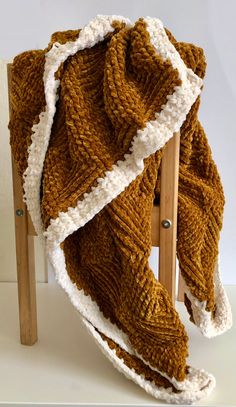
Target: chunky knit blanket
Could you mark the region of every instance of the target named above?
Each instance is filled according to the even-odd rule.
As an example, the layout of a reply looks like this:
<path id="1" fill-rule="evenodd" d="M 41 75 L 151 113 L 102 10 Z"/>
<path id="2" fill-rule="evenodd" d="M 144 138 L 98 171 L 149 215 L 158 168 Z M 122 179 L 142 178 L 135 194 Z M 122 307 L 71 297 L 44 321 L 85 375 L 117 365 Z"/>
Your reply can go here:
<path id="1" fill-rule="evenodd" d="M 53 33 L 47 49 L 27 51 L 15 57 L 12 68 L 10 142 L 24 190 L 24 198 L 36 231 L 43 239 L 58 282 L 63 288 L 80 314 L 85 325 L 105 354 L 118 369 L 152 395 L 170 403 L 191 403 L 210 393 L 215 384 L 214 377 L 205 371 L 188 365 L 188 336 L 166 289 L 156 279 L 149 265 L 151 246 L 151 217 L 154 199 L 159 197 L 160 165 L 165 144 L 179 130 L 181 135 L 178 204 L 178 229 L 177 252 L 180 268 L 185 284 L 185 302 L 191 320 L 205 336 L 211 337 L 226 331 L 231 325 L 231 310 L 220 279 L 218 246 L 224 207 L 224 194 L 220 178 L 204 131 L 197 117 L 206 65 L 203 49 L 194 45 L 177 41 L 157 18 L 140 18 L 133 24 L 124 17 L 98 15 L 82 29 Z"/>

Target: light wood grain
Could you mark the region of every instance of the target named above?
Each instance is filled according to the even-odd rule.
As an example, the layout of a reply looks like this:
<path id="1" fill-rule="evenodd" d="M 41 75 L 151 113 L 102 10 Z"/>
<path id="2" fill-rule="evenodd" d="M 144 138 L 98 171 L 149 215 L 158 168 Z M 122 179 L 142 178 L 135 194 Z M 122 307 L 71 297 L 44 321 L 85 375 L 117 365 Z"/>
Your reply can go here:
<path id="1" fill-rule="evenodd" d="M 178 182 L 179 160 L 179 151 L 180 135 L 179 132 L 174 134 L 165 147 L 162 159 L 161 168 L 160 202 L 160 218 L 159 222 L 160 226 L 160 238 L 159 261 L 159 280 L 167 289 L 172 299 L 173 303 L 175 302 L 176 262 L 176 249 L 177 227 L 177 216 L 178 194 Z M 165 229 L 162 225 L 162 221 L 166 219 L 171 221 L 171 226 L 169 229 Z"/>
<path id="2" fill-rule="evenodd" d="M 31 236 L 37 236 L 37 234 L 33 225 L 29 212 L 27 210 L 27 218 L 28 230 L 28 234 Z"/>
<path id="3" fill-rule="evenodd" d="M 17 266 L 18 300 L 19 304 L 20 339 L 21 343 L 25 345 L 33 345 L 37 340 L 37 320 L 36 297 L 35 267 L 34 256 L 34 237 L 35 233 L 34 229 L 29 221 L 29 216 L 26 205 L 23 201 L 23 192 L 21 178 L 19 177 L 13 155 L 11 156 L 12 162 L 13 192 L 15 223 L 16 258 Z M 9 115 L 11 115 L 10 86 L 11 86 L 11 64 L 8 64 L 8 79 L 9 101 Z M 22 211 L 22 216 L 17 216 L 16 211 L 20 210 Z"/>
<path id="4" fill-rule="evenodd" d="M 177 300 L 181 302 L 185 301 L 184 300 L 184 285 L 183 276 L 182 278 L 181 273 L 179 273 L 178 286 L 178 291 Z"/>

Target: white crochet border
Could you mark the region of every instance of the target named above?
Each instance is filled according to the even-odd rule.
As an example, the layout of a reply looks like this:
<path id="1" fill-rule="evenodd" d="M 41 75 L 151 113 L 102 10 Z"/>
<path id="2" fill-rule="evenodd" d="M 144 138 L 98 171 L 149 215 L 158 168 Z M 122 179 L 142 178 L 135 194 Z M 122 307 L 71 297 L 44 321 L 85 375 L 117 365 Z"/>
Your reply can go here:
<path id="1" fill-rule="evenodd" d="M 215 387 L 215 380 L 214 376 L 202 370 L 191 368 L 189 370 L 189 379 L 185 380 L 190 384 L 195 384 L 196 390 L 189 388 L 179 393 L 174 393 L 171 388 L 158 387 L 153 382 L 147 381 L 143 375 L 138 375 L 133 368 L 131 369 L 125 364 L 123 359 L 118 358 L 115 351 L 110 348 L 106 341 L 104 341 L 91 323 L 87 320 L 83 319 L 83 321 L 91 335 L 95 338 L 98 345 L 104 354 L 112 363 L 114 367 L 128 378 L 137 384 L 149 394 L 160 400 L 163 400 L 168 403 L 173 404 L 189 405 L 209 395 Z M 198 389 L 202 387 L 202 391 Z"/>
<path id="2" fill-rule="evenodd" d="M 66 270 L 64 254 L 59 245 L 68 236 L 95 216 L 101 209 L 124 190 L 144 169 L 144 159 L 162 147 L 182 125 L 192 105 L 201 91 L 202 81 L 192 70 L 186 67 L 179 54 L 168 38 L 160 20 L 149 17 L 144 18 L 152 43 L 157 52 L 164 59 L 169 59 L 174 67 L 178 69 L 182 84 L 175 87 L 175 92 L 168 96 L 168 101 L 160 113 L 156 114 L 155 120 L 149 122 L 144 130 L 139 130 L 133 140 L 130 154 L 125 155 L 125 161 L 119 161 L 114 165 L 112 171 L 107 171 L 104 178 L 99 178 L 97 187 L 92 188 L 92 192 L 84 195 L 75 208 L 68 208 L 67 212 L 61 212 L 57 219 L 52 219 L 45 233 L 42 226 L 40 204 L 40 185 L 44 161 L 50 137 L 51 129 L 56 108 L 57 92 L 59 81 L 55 79 L 54 75 L 62 62 L 79 50 L 95 45 L 98 41 L 102 41 L 106 34 L 114 30 L 110 23 L 115 20 L 123 21 L 130 27 L 130 21 L 120 16 L 108 16 L 98 15 L 86 26 L 82 29 L 76 41 L 64 44 L 54 43 L 51 49 L 46 55 L 44 77 L 46 105 L 46 110 L 40 114 L 39 123 L 32 127 L 32 142 L 29 148 L 28 166 L 24 174 L 24 199 L 38 235 L 46 237 L 46 246 L 49 258 L 53 266 L 57 280 L 62 287 L 66 291 L 75 307 L 79 310 L 84 321 L 97 327 L 99 331 L 112 338 L 127 351 L 127 338 L 120 330 L 104 318 L 95 303 L 72 283 Z M 167 378 L 176 386 L 182 389 L 181 393 L 173 394 L 171 398 L 173 402 L 191 402 L 200 398 L 211 390 L 214 386 L 214 377 L 200 370 L 193 370 L 194 374 L 189 376 L 184 382 L 178 382 L 173 378 Z M 157 395 L 157 388 L 138 375 L 136 379 L 134 373 L 117 357 L 113 354 L 112 359 L 116 361 L 117 367 L 122 368 L 135 381 L 153 395 L 167 400 L 171 392 L 163 389 L 161 395 Z M 110 358 L 111 353 L 104 343 L 103 347 Z M 206 385 L 201 391 L 203 379 Z M 98 339 L 97 334 L 94 329 L 94 336 Z"/>
<path id="3" fill-rule="evenodd" d="M 193 318 L 195 323 L 199 328 L 201 332 L 205 337 L 210 338 L 217 336 L 230 329 L 232 325 L 232 314 L 230 304 L 224 288 L 222 284 L 220 272 L 220 255 L 218 255 L 216 262 L 214 274 L 214 293 L 216 306 L 215 315 L 214 319 L 212 319 L 211 312 L 206 311 L 206 301 L 201 302 L 193 296 L 185 282 L 184 283 L 184 290 L 187 296 L 190 301 L 193 314 Z"/>
<path id="4" fill-rule="evenodd" d="M 65 258 L 63 250 L 57 246 L 50 255 L 50 260 L 55 271 L 56 280 L 65 291 L 69 297 L 73 305 L 78 311 L 83 322 L 97 341 L 99 345 L 108 358 L 112 361 L 113 365 L 151 394 L 155 397 L 157 397 L 169 402 L 182 403 L 188 404 L 202 398 L 210 393 L 215 386 L 215 378 L 210 374 L 202 369 L 196 369 L 191 367 L 184 381 L 180 382 L 173 377 L 171 378 L 166 374 L 151 366 L 133 349 L 126 334 L 115 325 L 110 322 L 100 311 L 96 302 L 92 300 L 90 296 L 85 294 L 83 290 L 78 290 L 76 284 L 71 281 L 66 270 Z M 134 370 L 127 367 L 123 360 L 116 356 L 115 351 L 111 350 L 106 341 L 103 341 L 101 337 L 94 327 L 96 327 L 99 331 L 113 340 L 123 349 L 131 355 L 136 355 L 153 369 L 169 380 L 181 393 L 174 393 L 171 388 L 165 389 L 159 388 L 145 379 L 143 376 L 136 374 Z"/>

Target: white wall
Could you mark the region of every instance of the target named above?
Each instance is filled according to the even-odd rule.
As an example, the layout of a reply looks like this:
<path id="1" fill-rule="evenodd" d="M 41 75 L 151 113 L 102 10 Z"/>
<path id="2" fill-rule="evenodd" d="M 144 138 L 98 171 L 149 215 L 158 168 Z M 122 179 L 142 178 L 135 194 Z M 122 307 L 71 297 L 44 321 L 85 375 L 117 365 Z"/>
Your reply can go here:
<path id="1" fill-rule="evenodd" d="M 72 0 L 10 0 L 1 2 L 0 27 L 0 58 L 8 59 L 26 49 L 45 48 L 53 31 L 80 28 L 93 17 L 97 14 L 120 14 L 128 17 L 133 21 L 142 16 L 152 16 L 159 17 L 179 41 L 191 42 L 204 48 L 208 65 L 199 117 L 205 129 L 223 182 L 226 198 L 226 203 L 223 229 L 220 244 L 222 273 L 224 283 L 231 284 L 236 284 L 236 274 L 234 270 L 236 262 L 236 218 L 235 213 L 236 191 L 236 160 L 235 153 L 236 149 L 235 124 L 236 113 L 235 109 L 236 87 L 235 74 L 236 70 L 235 35 L 235 24 L 236 4 L 235 0 L 198 0 L 194 2 L 187 0 L 88 0 L 84 1 Z M 4 176 L 10 176 L 4 172 Z"/>

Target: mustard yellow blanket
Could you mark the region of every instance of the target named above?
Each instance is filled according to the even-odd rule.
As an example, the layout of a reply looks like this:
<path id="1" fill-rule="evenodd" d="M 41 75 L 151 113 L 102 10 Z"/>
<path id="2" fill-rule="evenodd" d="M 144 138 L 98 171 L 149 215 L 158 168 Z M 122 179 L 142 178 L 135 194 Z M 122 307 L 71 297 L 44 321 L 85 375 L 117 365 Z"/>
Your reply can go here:
<path id="1" fill-rule="evenodd" d="M 216 383 L 214 377 L 205 371 L 188 365 L 188 335 L 165 288 L 156 279 L 149 265 L 151 246 L 151 216 L 154 198 L 158 196 L 161 157 L 167 141 L 179 130 L 181 135 L 178 210 L 178 230 L 177 253 L 180 269 L 185 282 L 185 303 L 191 319 L 205 336 L 212 337 L 229 329 L 232 323 L 230 307 L 220 279 L 218 245 L 223 216 L 224 196 L 222 185 L 205 133 L 198 119 L 198 112 L 206 65 L 202 48 L 176 40 L 157 18 L 140 18 L 134 24 L 124 17 L 98 15 L 82 29 L 54 33 L 47 48 L 40 50 L 26 51 L 15 57 L 13 65 L 11 94 L 12 114 L 9 126 L 11 147 L 24 188 L 24 198 L 37 232 L 45 241 L 48 256 L 54 268 L 57 280 L 81 315 L 83 322 L 105 354 L 118 369 L 152 395 L 170 403 L 191 403 L 210 393 Z"/>

